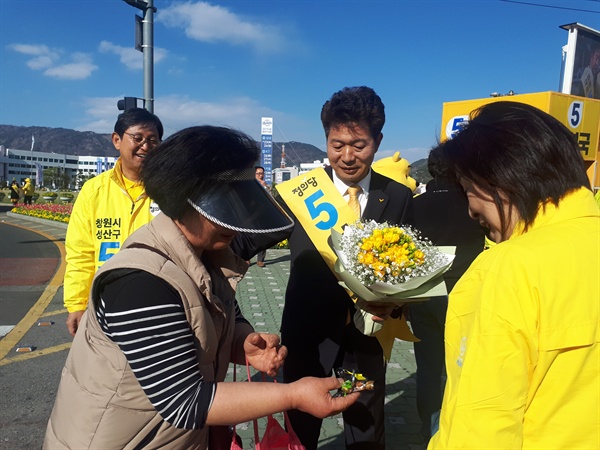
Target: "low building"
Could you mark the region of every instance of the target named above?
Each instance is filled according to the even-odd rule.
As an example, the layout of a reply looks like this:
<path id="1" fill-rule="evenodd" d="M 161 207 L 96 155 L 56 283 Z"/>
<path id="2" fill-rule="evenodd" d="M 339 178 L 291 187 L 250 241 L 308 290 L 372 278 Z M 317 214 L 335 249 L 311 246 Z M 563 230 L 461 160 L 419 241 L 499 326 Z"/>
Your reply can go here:
<path id="1" fill-rule="evenodd" d="M 115 166 L 117 158 L 113 157 L 83 156 L 51 153 L 34 151 L 11 149 L 0 145 L 0 183 L 10 182 L 15 178 L 20 184 L 28 177 L 39 187 L 43 185 L 50 187 L 47 183 L 43 183 L 43 170 L 55 168 L 62 172 L 69 181 L 70 187 L 78 189 L 81 179 L 99 174 Z"/>

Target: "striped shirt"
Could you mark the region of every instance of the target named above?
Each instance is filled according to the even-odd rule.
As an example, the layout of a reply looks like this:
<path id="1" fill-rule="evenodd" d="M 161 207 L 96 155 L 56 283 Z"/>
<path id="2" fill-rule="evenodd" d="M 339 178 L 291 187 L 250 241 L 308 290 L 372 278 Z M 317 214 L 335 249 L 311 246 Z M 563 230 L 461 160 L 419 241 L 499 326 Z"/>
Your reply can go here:
<path id="1" fill-rule="evenodd" d="M 193 333 L 187 320 L 179 294 L 165 280 L 143 271 L 133 271 L 102 286 L 97 313 L 97 318 L 105 334 L 120 347 L 139 383 L 150 401 L 164 420 L 178 428 L 195 429 L 203 427 L 216 390 L 216 383 L 204 381 L 198 367 Z M 236 322 L 246 322 L 236 301 Z"/>

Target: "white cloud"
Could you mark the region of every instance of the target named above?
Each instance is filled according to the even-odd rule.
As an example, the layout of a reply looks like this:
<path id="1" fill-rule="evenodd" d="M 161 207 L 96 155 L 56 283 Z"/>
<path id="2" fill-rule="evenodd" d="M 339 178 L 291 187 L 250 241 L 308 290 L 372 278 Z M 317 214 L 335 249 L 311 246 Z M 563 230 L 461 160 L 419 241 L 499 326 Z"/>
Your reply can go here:
<path id="1" fill-rule="evenodd" d="M 47 46 L 43 45 L 17 44 L 10 44 L 8 47 L 18 52 L 26 55 L 37 56 L 52 56 L 54 60 L 54 58 L 58 59 L 58 52 L 55 50 L 50 50 Z"/>
<path id="2" fill-rule="evenodd" d="M 256 139 L 260 139 L 260 117 L 265 116 L 277 117 L 280 124 L 291 123 L 294 119 L 281 112 L 273 110 L 248 97 L 242 97 L 225 99 L 219 102 L 205 102 L 192 99 L 186 96 L 173 95 L 155 99 L 154 112 L 160 117 L 165 129 L 165 137 L 179 130 L 190 126 L 201 125 L 213 125 L 233 127 L 246 133 Z M 85 99 L 86 108 L 85 112 L 86 122 L 76 128 L 82 131 L 93 131 L 99 133 L 111 133 L 118 114 L 117 101 L 123 97 L 102 98 L 97 97 Z"/>
<path id="3" fill-rule="evenodd" d="M 15 51 L 33 57 L 26 62 L 27 66 L 33 70 L 42 70 L 44 75 L 57 79 L 74 80 L 79 80 L 88 78 L 98 67 L 94 64 L 90 55 L 82 53 L 73 53 L 70 58 L 72 62 L 64 64 L 59 64 L 63 52 L 55 49 L 51 49 L 44 45 L 17 44 L 13 44 L 8 46 Z"/>
<path id="4" fill-rule="evenodd" d="M 76 128 L 78 131 L 91 131 L 104 134 L 107 133 L 112 133 L 116 119 L 120 111 L 117 108 L 117 101 L 123 97 L 115 97 L 111 98 L 101 97 L 84 98 L 85 109 L 85 117 L 81 119 L 86 122 Z"/>
<path id="5" fill-rule="evenodd" d="M 18 44 L 10 44 L 8 47 L 17 52 L 29 56 L 33 57 L 26 62 L 27 66 L 34 70 L 42 70 L 52 66 L 54 62 L 60 60 L 60 51 L 51 49 L 44 45 Z"/>
<path id="6" fill-rule="evenodd" d="M 134 48 L 132 47 L 123 47 L 107 41 L 102 41 L 99 46 L 99 51 L 103 53 L 111 53 L 119 56 L 120 62 L 130 70 L 139 70 L 143 69 L 143 54 Z M 153 57 L 155 65 L 168 56 L 167 55 L 167 50 L 161 48 L 155 47 Z"/>
<path id="7" fill-rule="evenodd" d="M 35 70 L 42 70 L 51 67 L 54 61 L 50 55 L 41 55 L 27 61 L 27 65 L 30 69 Z"/>
<path id="8" fill-rule="evenodd" d="M 90 56 L 82 53 L 76 53 L 72 55 L 73 62 L 66 64 L 53 66 L 44 71 L 44 74 L 58 79 L 73 80 L 79 80 L 88 78 L 94 70 L 98 69 L 98 66 L 94 65 Z"/>
<path id="9" fill-rule="evenodd" d="M 259 53 L 282 51 L 286 44 L 286 40 L 280 28 L 263 23 L 256 19 L 246 19 L 233 13 L 221 6 L 214 6 L 206 2 L 189 2 L 175 3 L 158 11 L 155 21 L 160 22 L 169 27 L 182 27 L 189 38 L 208 43 L 223 42 L 235 45 L 246 45 L 254 48 Z"/>

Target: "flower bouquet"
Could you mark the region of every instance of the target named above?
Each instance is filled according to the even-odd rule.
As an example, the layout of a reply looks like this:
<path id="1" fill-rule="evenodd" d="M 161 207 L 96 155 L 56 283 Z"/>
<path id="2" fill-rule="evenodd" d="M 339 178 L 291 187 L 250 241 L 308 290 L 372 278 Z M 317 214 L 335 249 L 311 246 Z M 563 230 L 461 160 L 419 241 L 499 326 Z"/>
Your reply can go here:
<path id="1" fill-rule="evenodd" d="M 400 227 L 386 223 L 378 223 L 371 220 L 347 225 L 342 234 L 332 229 L 332 244 L 338 258 L 335 264 L 335 269 L 342 281 L 340 283 L 363 301 L 383 303 L 393 303 L 399 305 L 410 302 L 424 301 L 431 297 L 448 295 L 442 274 L 449 269 L 454 258 L 455 247 L 436 247 L 428 240 L 422 237 L 419 232 L 407 226 Z M 369 327 L 368 335 L 376 332 L 378 328 L 375 324 L 369 325 L 356 323 L 357 319 L 368 322 L 368 317 L 364 313 L 362 319 L 355 317 L 355 322 L 359 328 Z"/>

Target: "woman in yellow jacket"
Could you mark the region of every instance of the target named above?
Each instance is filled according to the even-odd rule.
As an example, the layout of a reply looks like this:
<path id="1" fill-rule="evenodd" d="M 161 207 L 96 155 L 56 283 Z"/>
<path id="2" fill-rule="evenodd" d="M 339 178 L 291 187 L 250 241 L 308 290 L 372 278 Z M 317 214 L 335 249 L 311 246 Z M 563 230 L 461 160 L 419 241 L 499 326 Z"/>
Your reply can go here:
<path id="1" fill-rule="evenodd" d="M 30 178 L 26 178 L 25 183 L 23 187 L 24 197 L 24 202 L 27 206 L 27 204 L 31 205 L 32 203 L 33 196 L 35 191 L 35 187 Z"/>
<path id="2" fill-rule="evenodd" d="M 596 449 L 600 442 L 600 370 L 599 331 L 600 215 L 585 172 L 582 158 L 571 132 L 551 116 L 531 106 L 513 102 L 498 102 L 484 106 L 473 113 L 469 125 L 454 138 L 442 144 L 444 154 L 468 197 L 470 216 L 489 229 L 491 238 L 497 243 L 478 257 L 450 293 L 445 332 L 447 380 L 438 431 L 430 442 L 428 449 Z"/>

